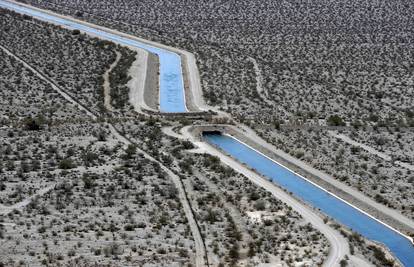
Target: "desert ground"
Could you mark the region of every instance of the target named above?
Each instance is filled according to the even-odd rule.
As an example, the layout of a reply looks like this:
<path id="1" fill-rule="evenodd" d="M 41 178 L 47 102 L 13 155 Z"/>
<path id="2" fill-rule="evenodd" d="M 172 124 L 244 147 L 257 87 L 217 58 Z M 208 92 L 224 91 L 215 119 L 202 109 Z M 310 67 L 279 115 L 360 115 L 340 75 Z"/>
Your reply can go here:
<path id="1" fill-rule="evenodd" d="M 359 192 L 364 196 L 412 221 L 414 217 L 413 106 L 412 27 L 399 27 L 411 23 L 413 5 L 402 2 L 335 1 L 307 3 L 300 1 L 273 2 L 233 1 L 221 4 L 217 1 L 180 2 L 172 1 L 47 1 L 25 0 L 30 4 L 188 51 L 194 54 L 200 75 L 202 93 L 209 107 L 227 114 L 226 118 L 193 120 L 149 115 L 136 107 L 145 105 L 150 109 L 157 110 L 157 60 L 155 56 L 5 10 L 0 9 L 0 52 L 1 56 L 0 95 L 0 178 L 1 237 L 0 262 L 5 266 L 200 266 L 320 266 L 332 253 L 331 242 L 300 213 L 240 173 L 220 162 L 220 158 L 195 151 L 192 143 L 183 139 L 178 129 L 191 124 L 226 122 L 248 126 L 269 144 L 300 161 Z M 316 211 L 312 211 L 343 238 L 347 250 L 340 266 L 398 266 L 398 262 L 381 246 L 364 238 Z M 414 230 L 410 226 L 389 222 L 407 232 Z M 130 97 L 133 90 L 139 90 L 140 99 Z"/>
<path id="2" fill-rule="evenodd" d="M 196 263 L 195 241 L 172 179 L 157 162 L 161 162 L 179 176 L 185 187 L 208 252 L 207 258 L 213 265 L 234 264 L 247 265 L 285 261 L 312 265 L 321 263 L 328 253 L 329 245 L 320 233 L 287 206 L 221 165 L 206 156 L 197 156 L 197 164 L 192 167 L 188 165 L 192 154 L 183 157 L 179 151 L 188 149 L 189 143 L 180 143 L 162 134 L 160 120 L 131 112 L 129 101 L 115 92 L 123 92 L 132 78 L 128 76 L 129 57 L 137 54 L 126 48 L 7 11 L 2 10 L 2 26 L 8 28 L 2 36 L 2 95 L 1 112 L 2 160 L 1 171 L 2 243 L 1 255 L 3 265 L 18 266 L 22 265 L 39 266 L 49 265 L 72 266 L 99 264 L 113 266 L 157 266 L 161 265 L 190 266 Z M 221 168 L 231 175 L 223 186 L 229 186 L 226 198 L 220 199 L 214 182 L 222 175 Z M 128 146 L 114 134 L 108 122 L 115 126 L 122 135 L 133 140 Z M 35 43 L 35 39 L 49 40 L 50 48 L 45 52 L 40 44 L 22 46 L 27 43 Z M 235 181 L 245 184 L 245 189 L 252 197 L 231 186 Z M 151 161 L 137 151 L 137 145 L 157 160 Z M 235 198 L 233 205 L 226 201 L 244 193 L 245 199 Z M 278 243 L 285 249 L 266 250 Z M 187 168 L 196 168 L 197 176 Z M 128 77 L 116 80 L 116 75 Z M 176 157 L 168 157 L 168 153 L 175 153 Z M 65 62 L 57 59 L 64 56 Z M 206 163 L 210 168 L 203 170 Z M 14 23 L 5 25 L 12 19 Z"/>

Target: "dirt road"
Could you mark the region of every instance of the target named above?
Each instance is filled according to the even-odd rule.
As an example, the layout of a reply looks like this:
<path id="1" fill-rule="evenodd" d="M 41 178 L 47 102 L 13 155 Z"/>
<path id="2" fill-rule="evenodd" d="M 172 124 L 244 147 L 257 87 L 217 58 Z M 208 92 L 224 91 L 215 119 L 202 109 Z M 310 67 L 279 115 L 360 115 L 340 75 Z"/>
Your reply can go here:
<path id="1" fill-rule="evenodd" d="M 196 256 L 196 266 L 201 267 L 206 265 L 206 253 L 204 243 L 195 218 L 186 195 L 186 193 L 180 178 L 160 162 L 155 159 L 144 151 L 138 148 L 137 152 L 142 154 L 149 160 L 159 163 L 161 167 L 168 175 L 171 178 L 179 192 L 179 198 L 190 227 L 195 242 Z M 97 120 L 97 116 L 73 98 L 53 82 L 22 59 L 18 57 L 5 48 L 0 46 L 5 52 L 16 59 L 40 78 L 50 84 L 52 88 L 62 96 L 62 97 L 76 106 L 80 109 L 86 112 L 87 116 Z M 41 196 L 54 189 L 54 185 L 40 190 L 33 196 L 11 207 L 0 206 L 0 214 L 5 214 L 16 208 L 21 208 L 29 204 L 32 199 L 37 196 Z M 117 131 L 115 127 L 112 124 L 106 123 L 113 136 L 126 146 L 133 143 Z"/>

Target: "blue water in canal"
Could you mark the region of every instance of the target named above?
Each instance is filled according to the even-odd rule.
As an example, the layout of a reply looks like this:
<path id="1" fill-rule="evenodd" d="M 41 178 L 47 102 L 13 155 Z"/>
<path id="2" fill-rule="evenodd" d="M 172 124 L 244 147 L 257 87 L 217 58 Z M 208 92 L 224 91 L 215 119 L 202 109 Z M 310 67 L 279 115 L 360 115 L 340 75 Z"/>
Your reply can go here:
<path id="1" fill-rule="evenodd" d="M 404 265 L 408 267 L 414 266 L 414 247 L 408 239 L 366 215 L 342 201 L 334 197 L 318 187 L 300 177 L 278 164 L 233 138 L 225 135 L 210 133 L 205 133 L 204 136 L 208 143 L 215 145 L 240 162 L 245 164 L 254 169 L 259 173 L 267 177 L 271 178 L 273 182 L 288 190 L 298 197 L 310 204 L 337 221 L 371 240 L 374 240 L 385 244 Z"/>
<path id="2" fill-rule="evenodd" d="M 61 18 L 15 4 L 5 1 L 0 0 L 0 7 L 10 9 L 22 14 L 26 14 L 34 17 L 43 20 L 57 24 L 69 26 L 70 28 L 81 30 L 87 33 L 95 35 L 107 40 L 113 41 L 118 43 L 143 49 L 155 54 L 159 56 L 160 70 L 160 112 L 177 113 L 187 112 L 185 101 L 184 87 L 181 63 L 181 58 L 175 53 L 123 37 L 103 31 L 92 28 L 72 21 Z"/>

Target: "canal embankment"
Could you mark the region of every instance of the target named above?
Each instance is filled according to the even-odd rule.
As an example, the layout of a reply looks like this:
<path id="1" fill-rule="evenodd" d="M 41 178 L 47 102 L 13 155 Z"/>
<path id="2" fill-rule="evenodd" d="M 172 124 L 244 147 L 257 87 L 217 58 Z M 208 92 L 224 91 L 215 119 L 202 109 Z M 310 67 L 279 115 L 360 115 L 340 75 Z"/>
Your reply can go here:
<path id="1" fill-rule="evenodd" d="M 159 106 L 158 110 L 162 113 L 187 113 L 207 111 L 205 105 L 201 99 L 202 95 L 198 71 L 196 65 L 194 56 L 189 52 L 157 43 L 111 29 L 79 20 L 75 18 L 58 14 L 47 10 L 44 10 L 25 4 L 7 0 L 3 2 L 3 7 L 8 8 L 17 12 L 29 15 L 41 20 L 70 29 L 77 29 L 86 34 L 113 42 L 122 45 L 146 50 L 151 53 L 157 55 L 159 62 L 164 61 L 169 64 L 159 64 Z M 155 106 L 150 98 L 146 98 L 151 109 Z M 166 96 L 170 99 L 161 99 Z"/>
<path id="2" fill-rule="evenodd" d="M 298 172 L 302 169 L 281 157 L 273 155 L 274 153 L 259 145 L 251 139 L 244 133 L 236 127 L 228 125 L 207 125 L 205 126 L 195 126 L 189 131 L 196 137 L 199 142 L 205 141 L 217 149 L 238 161 L 252 170 L 262 175 L 266 179 L 270 179 L 284 189 L 292 193 L 299 199 L 318 210 L 322 216 L 327 215 L 347 228 L 360 234 L 376 243 L 385 245 L 384 251 L 391 251 L 404 266 L 409 266 L 410 262 L 414 262 L 413 254 L 414 248 L 412 242 L 412 238 L 390 223 L 382 218 L 391 219 L 387 215 L 377 211 L 381 215 L 381 219 L 360 208 L 360 204 L 357 200 L 351 199 L 359 204 L 358 206 L 350 202 L 339 196 L 338 192 L 347 193 L 335 187 L 328 189 L 311 180 Z M 407 226 L 396 220 L 391 222 L 407 230 Z M 375 208 L 368 207 L 370 211 L 375 211 Z"/>
<path id="3" fill-rule="evenodd" d="M 341 184 L 333 183 L 321 178 L 319 175 L 323 173 L 288 155 L 279 153 L 277 148 L 270 149 L 269 145 L 266 147 L 262 145 L 264 141 L 258 142 L 258 136 L 252 136 L 250 132 L 246 132 L 233 125 L 203 125 L 199 126 L 195 126 L 189 131 L 200 141 L 205 141 L 202 137 L 202 132 L 212 132 L 217 131 L 234 137 L 238 140 L 242 142 L 275 161 L 320 187 L 352 205 L 357 207 L 371 216 L 388 225 L 392 228 L 397 230 L 409 238 L 410 233 L 414 233 L 414 229 L 413 224 L 409 224 L 410 220 L 402 215 L 399 217 L 395 216 L 394 212 L 391 214 L 385 212 L 390 209 L 377 202 L 375 207 L 369 204 L 366 200 L 367 196 L 363 196 L 366 198 L 360 198 L 361 193 L 357 196 L 352 194 L 353 192 L 345 191 L 345 185 Z M 401 220 L 402 217 L 406 220 Z M 329 179 L 336 181 L 332 178 Z"/>

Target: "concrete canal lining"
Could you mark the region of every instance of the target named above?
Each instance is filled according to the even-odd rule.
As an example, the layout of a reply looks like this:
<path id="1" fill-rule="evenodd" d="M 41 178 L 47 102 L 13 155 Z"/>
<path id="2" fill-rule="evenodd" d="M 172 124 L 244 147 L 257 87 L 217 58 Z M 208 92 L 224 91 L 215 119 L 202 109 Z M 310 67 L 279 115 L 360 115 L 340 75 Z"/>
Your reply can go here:
<path id="1" fill-rule="evenodd" d="M 288 168 L 280 164 L 264 154 L 234 137 L 228 134 L 224 134 L 221 129 L 216 131 L 209 129 L 204 132 L 201 131 L 204 140 L 226 153 L 240 162 L 252 168 L 257 172 L 264 176 L 271 178 L 273 182 L 291 192 L 297 197 L 326 214 L 347 227 L 370 239 L 385 245 L 405 266 L 411 266 L 414 262 L 414 248 L 412 238 L 404 234 L 387 224 L 379 220 L 348 202 L 342 199 Z"/>

